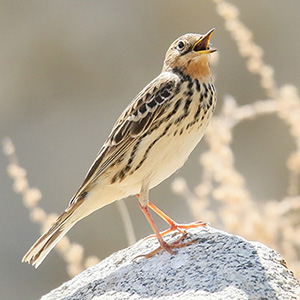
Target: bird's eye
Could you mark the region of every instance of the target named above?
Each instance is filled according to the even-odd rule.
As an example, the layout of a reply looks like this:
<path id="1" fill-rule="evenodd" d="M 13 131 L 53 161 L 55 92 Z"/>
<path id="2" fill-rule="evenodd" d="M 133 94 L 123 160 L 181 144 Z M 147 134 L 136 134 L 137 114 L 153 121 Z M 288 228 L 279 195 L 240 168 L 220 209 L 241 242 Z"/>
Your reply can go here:
<path id="1" fill-rule="evenodd" d="M 177 49 L 180 50 L 182 50 L 183 49 L 185 45 L 184 42 L 180 41 L 179 41 L 177 45 Z"/>

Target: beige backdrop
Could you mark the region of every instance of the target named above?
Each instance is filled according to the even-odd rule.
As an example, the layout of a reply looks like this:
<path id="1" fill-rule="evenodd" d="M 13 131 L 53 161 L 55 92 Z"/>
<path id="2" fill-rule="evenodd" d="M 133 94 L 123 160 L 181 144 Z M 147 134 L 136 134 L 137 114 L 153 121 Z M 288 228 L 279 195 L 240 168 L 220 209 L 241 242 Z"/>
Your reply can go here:
<path id="1" fill-rule="evenodd" d="M 15 144 L 20 164 L 25 167 L 31 185 L 39 188 L 44 195 L 40 205 L 48 212 L 62 212 L 79 185 L 100 147 L 109 133 L 114 121 L 137 93 L 160 72 L 165 52 L 174 39 L 187 32 L 205 32 L 212 28 L 217 28 L 211 40 L 219 52 L 219 63 L 214 68 L 219 101 L 216 115 L 222 104 L 223 97 L 229 94 L 234 96 L 240 104 L 267 98 L 259 84 L 259 79 L 246 70 L 245 61 L 238 53 L 236 45 L 224 28 L 223 20 L 217 15 L 213 1 L 142 0 L 78 1 L 0 1 L 0 139 L 8 135 Z M 7 158 L 0 153 L 0 299 L 36 299 L 68 279 L 63 261 L 54 250 L 38 270 L 20 262 L 23 255 L 39 235 L 39 228 L 28 220 L 28 212 L 21 202 L 21 197 L 12 191 L 12 181 L 6 175 Z M 285 167 L 286 156 L 295 148 L 293 140 L 287 133 L 285 126 L 274 117 L 263 117 L 254 122 L 246 122 L 235 129 L 233 146 L 237 167 L 246 177 L 247 185 L 257 199 L 278 199 L 286 194 L 288 173 Z M 279 86 L 289 83 L 299 86 L 300 62 L 299 17 L 300 1 L 262 0 L 242 1 L 234 0 L 239 7 L 242 21 L 252 30 L 256 42 L 265 49 L 265 61 L 274 67 Z M 69 234 L 70 239 L 83 244 L 87 253 L 103 258 L 127 245 L 117 206 L 113 204 L 94 214 L 76 226 Z M 173 177 L 150 192 L 151 200 L 176 220 L 182 222 L 192 221 L 192 216 L 183 200 L 171 192 L 170 185 Z M 126 201 L 139 240 L 152 232 L 139 208 L 136 199 L 132 197 Z M 205 150 L 206 144 L 201 143 L 179 174 L 186 177 L 191 186 L 198 184 L 201 170 L 197 163 L 199 152 Z M 165 225 L 158 220 L 159 228 L 164 229 Z"/>

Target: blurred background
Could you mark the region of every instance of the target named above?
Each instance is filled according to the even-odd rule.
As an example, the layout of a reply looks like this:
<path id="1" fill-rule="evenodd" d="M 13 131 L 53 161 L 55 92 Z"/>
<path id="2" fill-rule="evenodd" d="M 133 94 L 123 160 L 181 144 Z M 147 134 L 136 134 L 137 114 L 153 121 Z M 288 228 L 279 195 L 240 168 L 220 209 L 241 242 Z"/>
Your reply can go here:
<path id="1" fill-rule="evenodd" d="M 244 60 L 238 53 L 236 45 L 224 28 L 223 21 L 216 11 L 214 1 L 142 0 L 78 1 L 15 1 L 0 1 L 0 61 L 0 138 L 10 137 L 15 145 L 20 164 L 26 169 L 30 185 L 39 188 L 43 195 L 40 205 L 48 212 L 62 212 L 82 181 L 96 154 L 108 135 L 115 120 L 136 94 L 160 72 L 166 50 L 177 37 L 188 32 L 204 33 L 215 26 L 212 42 L 219 51 L 219 62 L 213 69 L 215 75 L 219 101 L 216 115 L 222 104 L 222 98 L 229 94 L 234 96 L 241 105 L 260 99 L 267 99 L 258 78 L 247 71 Z M 20 262 L 23 255 L 38 237 L 40 228 L 29 220 L 27 210 L 22 204 L 20 195 L 13 192 L 12 181 L 6 174 L 7 158 L 0 153 L 0 187 L 1 191 L 0 212 L 0 299 L 36 299 L 69 279 L 64 262 L 54 250 L 37 270 Z M 257 199 L 279 199 L 286 195 L 288 173 L 285 166 L 287 156 L 295 147 L 293 140 L 287 133 L 286 127 L 274 116 L 267 116 L 252 122 L 245 122 L 234 130 L 234 150 L 237 169 L 245 176 L 248 187 Z M 265 50 L 264 60 L 274 67 L 276 80 L 279 86 L 289 83 L 299 86 L 300 62 L 299 17 L 300 1 L 263 0 L 241 1 L 230 1 L 238 6 L 243 21 L 253 33 L 255 42 Z M 95 254 L 102 259 L 114 252 L 127 246 L 122 222 L 116 205 L 112 204 L 95 213 L 75 226 L 69 234 L 70 240 L 83 244 L 87 255 Z M 170 185 L 174 176 L 150 192 L 151 200 L 178 222 L 191 222 L 192 217 L 184 201 L 171 192 Z M 139 209 L 136 198 L 132 197 L 126 200 L 138 240 L 152 233 L 151 229 Z M 205 149 L 205 143 L 200 144 L 178 174 L 186 178 L 191 186 L 198 184 L 201 172 L 198 162 L 199 153 Z M 157 220 L 160 229 L 166 229 L 166 225 Z"/>

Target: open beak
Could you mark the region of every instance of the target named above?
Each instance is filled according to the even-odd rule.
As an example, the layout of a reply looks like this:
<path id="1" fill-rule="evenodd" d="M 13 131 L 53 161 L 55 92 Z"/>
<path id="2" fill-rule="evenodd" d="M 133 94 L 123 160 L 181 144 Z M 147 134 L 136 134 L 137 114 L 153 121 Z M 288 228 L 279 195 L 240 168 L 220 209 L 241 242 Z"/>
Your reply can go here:
<path id="1" fill-rule="evenodd" d="M 213 28 L 204 35 L 200 40 L 196 42 L 193 48 L 193 50 L 202 54 L 209 54 L 214 52 L 218 50 L 216 49 L 210 49 L 209 44 L 209 43 L 211 36 L 215 29 Z"/>

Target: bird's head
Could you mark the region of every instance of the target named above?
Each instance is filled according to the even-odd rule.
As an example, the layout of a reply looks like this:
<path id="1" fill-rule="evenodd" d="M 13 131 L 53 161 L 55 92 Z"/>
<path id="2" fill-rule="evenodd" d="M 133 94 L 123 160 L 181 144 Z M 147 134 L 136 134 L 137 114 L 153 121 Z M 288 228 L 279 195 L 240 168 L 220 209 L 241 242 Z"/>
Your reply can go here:
<path id="1" fill-rule="evenodd" d="M 167 51 L 164 63 L 163 71 L 170 71 L 176 68 L 193 78 L 196 78 L 202 81 L 205 81 L 209 79 L 210 75 L 209 58 L 209 54 L 214 52 L 217 50 L 211 48 L 209 42 L 214 29 L 212 29 L 204 35 L 198 34 L 193 34 L 189 33 L 182 36 L 175 40 Z"/>

